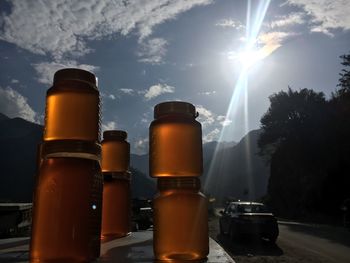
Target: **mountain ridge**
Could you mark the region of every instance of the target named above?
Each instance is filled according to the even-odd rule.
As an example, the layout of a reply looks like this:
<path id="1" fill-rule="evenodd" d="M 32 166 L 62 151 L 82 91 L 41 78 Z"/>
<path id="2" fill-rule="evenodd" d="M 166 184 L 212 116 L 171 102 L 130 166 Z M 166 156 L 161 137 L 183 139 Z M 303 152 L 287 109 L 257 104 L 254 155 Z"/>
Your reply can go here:
<path id="1" fill-rule="evenodd" d="M 261 157 L 256 154 L 258 150 L 257 141 L 260 131 L 256 130 L 250 132 L 238 142 L 219 142 L 213 141 L 203 145 L 203 161 L 204 173 L 201 177 L 203 192 L 215 197 L 220 202 L 224 200 L 228 196 L 253 200 L 261 197 L 266 193 L 269 170 Z M 3 172 L 0 177 L 0 201 L 27 202 L 31 202 L 34 183 L 34 177 L 36 173 L 36 152 L 38 143 L 42 140 L 43 126 L 18 118 L 9 118 L 5 115 L 0 113 L 0 142 L 2 146 L 0 150 L 0 163 Z M 134 197 L 145 197 L 152 198 L 156 191 L 156 180 L 152 178 L 148 175 L 148 154 L 141 155 L 130 154 L 130 169 L 133 173 L 131 180 L 131 186 Z"/>

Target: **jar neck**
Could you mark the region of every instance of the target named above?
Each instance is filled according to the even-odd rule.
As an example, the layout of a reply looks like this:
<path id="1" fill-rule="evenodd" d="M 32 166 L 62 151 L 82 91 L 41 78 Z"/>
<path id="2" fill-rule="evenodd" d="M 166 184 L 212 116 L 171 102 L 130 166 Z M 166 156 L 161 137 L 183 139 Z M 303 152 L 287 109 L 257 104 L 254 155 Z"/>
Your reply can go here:
<path id="1" fill-rule="evenodd" d="M 157 184 L 158 188 L 159 191 L 174 190 L 178 189 L 179 190 L 186 190 L 199 191 L 200 189 L 200 181 L 198 178 L 194 177 L 185 177 L 183 178 L 177 177 L 173 178 L 158 178 Z"/>

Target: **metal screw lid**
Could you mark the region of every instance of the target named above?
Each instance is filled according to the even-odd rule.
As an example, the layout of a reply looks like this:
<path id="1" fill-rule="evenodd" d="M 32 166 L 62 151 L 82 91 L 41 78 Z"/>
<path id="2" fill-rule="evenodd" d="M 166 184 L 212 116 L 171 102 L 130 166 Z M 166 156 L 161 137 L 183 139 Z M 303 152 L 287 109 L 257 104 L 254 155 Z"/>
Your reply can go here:
<path id="1" fill-rule="evenodd" d="M 110 140 L 126 140 L 127 138 L 127 132 L 122 130 L 108 130 L 103 132 L 103 139 Z"/>
<path id="2" fill-rule="evenodd" d="M 187 102 L 177 101 L 170 101 L 168 102 L 164 102 L 156 105 L 154 109 L 154 118 L 156 119 L 162 116 L 172 114 L 183 114 L 194 118 L 198 117 L 198 112 L 196 112 L 195 106 L 192 104 Z"/>
<path id="3" fill-rule="evenodd" d="M 97 82 L 98 84 L 97 78 L 94 74 L 88 71 L 76 68 L 67 68 L 59 70 L 54 74 L 54 79 L 53 84 L 54 86 L 58 84 L 60 82 L 68 80 L 74 80 L 88 83 L 90 85 L 95 88 L 97 88 Z"/>

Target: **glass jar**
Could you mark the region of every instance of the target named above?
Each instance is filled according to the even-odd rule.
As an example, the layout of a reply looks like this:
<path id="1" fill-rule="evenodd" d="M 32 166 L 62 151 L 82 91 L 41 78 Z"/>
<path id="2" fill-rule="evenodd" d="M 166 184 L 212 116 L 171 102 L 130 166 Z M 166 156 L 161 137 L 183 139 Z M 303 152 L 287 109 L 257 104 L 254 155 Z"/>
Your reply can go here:
<path id="1" fill-rule="evenodd" d="M 75 262 L 90 261 L 98 257 L 100 253 L 100 238 L 102 203 L 102 189 L 103 183 L 99 160 L 101 148 L 98 144 L 80 141 L 51 141 L 42 143 L 42 158 L 34 194 L 32 228 L 30 251 L 31 262 Z"/>
<path id="2" fill-rule="evenodd" d="M 103 141 L 101 142 L 102 148 L 102 172 L 124 172 L 129 169 L 130 155 L 130 144 L 126 141 L 127 137 L 127 132 L 120 130 L 108 130 L 103 133 Z"/>
<path id="3" fill-rule="evenodd" d="M 154 211 L 154 234 L 153 238 L 154 246 L 154 255 L 157 260 L 198 260 L 206 258 L 209 252 L 208 237 L 208 223 L 207 200 L 205 196 L 199 191 L 200 187 L 200 182 L 198 178 L 194 177 L 183 178 L 158 178 L 158 188 L 159 192 L 154 201 L 153 207 Z"/>
<path id="4" fill-rule="evenodd" d="M 44 136 L 44 141 L 59 140 L 67 139 L 74 140 L 85 140 L 98 142 L 100 137 L 100 102 L 99 93 L 97 87 L 97 80 L 94 74 L 84 70 L 72 68 L 68 68 L 57 71 L 54 76 L 53 86 L 47 91 Z"/>
<path id="5" fill-rule="evenodd" d="M 175 101 L 161 103 L 155 106 L 154 113 L 155 120 L 151 123 L 149 139 L 150 143 L 150 176 L 155 177 L 181 177 L 200 176 L 202 173 L 202 139 L 201 124 L 194 119 L 198 116 L 193 105 L 190 103 Z"/>
<path id="6" fill-rule="evenodd" d="M 130 172 L 110 173 L 106 172 L 102 174 L 104 178 L 103 194 L 102 225 L 101 236 L 102 240 L 106 240 L 123 237 L 129 235 L 131 230 L 131 202 L 130 179 L 131 175 Z"/>

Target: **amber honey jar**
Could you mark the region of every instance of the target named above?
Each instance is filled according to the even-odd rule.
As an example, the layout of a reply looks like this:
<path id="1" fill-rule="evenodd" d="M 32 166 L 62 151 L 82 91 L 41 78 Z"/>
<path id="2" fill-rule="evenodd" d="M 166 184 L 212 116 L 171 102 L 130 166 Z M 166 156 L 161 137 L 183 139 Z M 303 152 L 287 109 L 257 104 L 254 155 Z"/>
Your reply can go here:
<path id="1" fill-rule="evenodd" d="M 30 262 L 85 262 L 90 261 L 98 257 L 100 253 L 100 238 L 102 203 L 102 191 L 103 183 L 100 165 L 100 146 L 96 143 L 80 141 L 49 141 L 41 144 L 41 154 L 42 158 L 37 179 L 33 205 L 33 213 L 30 249 Z"/>
<path id="2" fill-rule="evenodd" d="M 44 141 L 59 140 L 82 140 L 98 142 L 100 137 L 100 102 L 99 93 L 97 87 L 97 80 L 94 74 L 84 70 L 72 68 L 68 68 L 57 71 L 54 76 L 53 86 L 47 91 L 44 136 Z"/>
<path id="3" fill-rule="evenodd" d="M 130 155 L 130 144 L 126 141 L 127 137 L 127 132 L 120 130 L 108 130 L 103 133 L 103 139 L 101 143 L 102 147 L 102 164 L 101 166 L 102 172 L 124 172 L 129 169 Z"/>
<path id="4" fill-rule="evenodd" d="M 153 238 L 154 246 L 154 255 L 157 260 L 174 260 L 172 261 L 200 260 L 206 258 L 209 252 L 208 239 L 208 226 L 207 203 L 207 199 L 200 191 L 200 182 L 198 178 L 194 177 L 188 177 L 174 178 L 171 177 L 167 178 L 158 178 L 158 194 L 154 200 L 154 234 Z"/>
<path id="5" fill-rule="evenodd" d="M 154 116 L 155 120 L 151 123 L 149 136 L 150 146 L 149 152 L 150 156 L 149 166 L 150 172 L 150 176 L 155 177 L 167 177 L 171 176 L 180 177 L 200 176 L 202 173 L 202 141 L 201 124 L 195 120 L 197 114 L 194 106 L 190 103 L 177 101 L 170 101 L 156 105 L 154 111 Z"/>
<path id="6" fill-rule="evenodd" d="M 131 173 L 127 170 L 129 169 L 130 151 L 130 144 L 126 141 L 127 137 L 127 132 L 120 130 L 110 130 L 103 133 L 102 150 L 102 169 L 104 181 L 103 194 L 102 226 L 101 235 L 102 240 L 108 240 L 113 238 L 117 238 L 125 236 L 129 234 L 131 229 L 131 200 L 130 181 Z"/>
<path id="7" fill-rule="evenodd" d="M 153 220 L 154 225 L 153 240 L 155 260 L 164 260 L 178 262 L 189 260 L 204 260 L 209 252 L 208 236 L 207 198 L 200 192 L 200 182 L 198 178 L 202 173 L 202 139 L 201 124 L 195 120 L 197 114 L 194 106 L 186 102 L 172 101 L 161 103 L 155 106 L 154 113 L 155 120 L 150 124 L 150 176 L 158 178 L 158 194 L 154 200 L 153 209 L 154 213 Z"/>
<path id="8" fill-rule="evenodd" d="M 102 226 L 101 235 L 101 239 L 104 240 L 110 240 L 110 239 L 123 237 L 129 235 L 131 230 L 131 202 L 130 179 L 131 175 L 130 172 L 124 172 L 114 173 L 106 172 L 102 174 L 104 179 L 103 194 Z"/>

